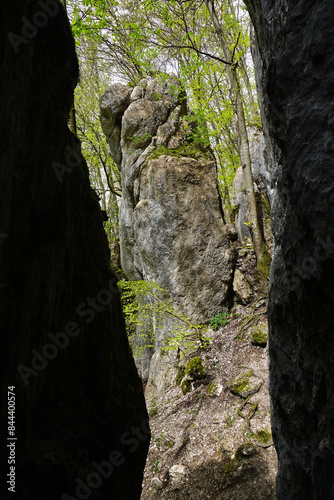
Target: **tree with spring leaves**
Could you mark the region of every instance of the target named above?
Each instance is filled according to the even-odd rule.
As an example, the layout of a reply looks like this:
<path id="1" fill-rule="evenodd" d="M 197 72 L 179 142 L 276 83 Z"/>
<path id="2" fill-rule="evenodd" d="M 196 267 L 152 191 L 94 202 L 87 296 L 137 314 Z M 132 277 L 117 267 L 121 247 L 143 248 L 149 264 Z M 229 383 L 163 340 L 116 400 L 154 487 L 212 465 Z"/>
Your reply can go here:
<path id="1" fill-rule="evenodd" d="M 203 123 L 203 128 L 209 132 L 210 142 L 218 159 L 218 174 L 227 220 L 232 220 L 231 191 L 234 173 L 240 163 L 243 167 L 248 214 L 248 226 L 250 227 L 259 270 L 268 271 L 270 258 L 260 230 L 252 176 L 247 130 L 247 122 L 258 125 L 259 119 L 247 66 L 247 51 L 249 47 L 248 21 L 239 5 L 233 1 L 220 2 L 193 0 L 172 0 L 168 2 L 147 0 L 138 3 L 133 0 L 126 0 L 121 4 L 114 0 L 100 0 L 93 3 L 86 0 L 74 5 L 75 20 L 74 27 L 77 31 L 97 40 L 100 61 L 108 62 L 109 74 L 115 74 L 135 85 L 143 75 L 174 71 L 182 81 L 187 92 L 190 105 Z"/>

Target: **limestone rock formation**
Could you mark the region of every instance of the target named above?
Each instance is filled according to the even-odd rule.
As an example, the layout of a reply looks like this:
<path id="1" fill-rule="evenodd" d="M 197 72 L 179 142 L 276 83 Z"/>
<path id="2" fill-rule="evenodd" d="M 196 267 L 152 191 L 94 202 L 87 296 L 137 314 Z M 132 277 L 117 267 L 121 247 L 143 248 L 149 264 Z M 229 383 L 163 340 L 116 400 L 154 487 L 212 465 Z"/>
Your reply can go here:
<path id="1" fill-rule="evenodd" d="M 109 267 L 109 251 L 99 206 L 89 184 L 88 171 L 77 141 L 68 130 L 67 121 L 78 74 L 78 68 L 72 36 L 66 16 L 59 1 L 18 0 L 0 3 L 0 28 L 2 40 L 0 52 L 1 93 L 0 174 L 1 195 L 0 212 L 0 372 L 2 393 L 1 402 L 1 499 L 14 498 L 21 500 L 58 500 L 62 498 L 82 498 L 131 500 L 140 497 L 142 475 L 149 442 L 147 415 L 140 381 L 130 354 L 122 317 L 118 290 Z M 9 472 L 7 440 L 7 386 L 15 386 L 15 436 L 15 495 L 7 489 L 6 479 Z M 47 18 L 48 22 L 41 28 L 34 27 L 33 20 Z M 34 29 L 24 28 L 28 21 Z M 103 474 L 99 465 L 105 463 Z"/>
<path id="2" fill-rule="evenodd" d="M 315 2 L 304 0 L 298 2 L 266 0 L 259 2 L 246 0 L 254 25 L 254 51 L 263 123 L 267 148 L 273 159 L 272 177 L 276 187 L 272 206 L 273 230 L 275 238 L 275 251 L 271 274 L 271 289 L 269 306 L 270 352 L 270 379 L 273 410 L 273 435 L 279 458 L 279 470 L 277 482 L 277 499 L 294 500 L 334 498 L 334 443 L 333 432 L 334 410 L 334 351 L 333 322 L 334 300 L 333 287 L 334 265 L 334 241 L 333 237 L 334 207 L 333 101 L 334 55 L 332 51 L 334 6 L 330 0 Z"/>
<path id="3" fill-rule="evenodd" d="M 228 305 L 232 276 L 232 256 L 228 232 L 224 224 L 222 210 L 218 196 L 215 161 L 210 149 L 204 147 L 196 136 L 196 119 L 188 113 L 186 99 L 177 79 L 171 76 L 150 78 L 142 79 L 129 96 L 129 88 L 118 84 L 111 86 L 101 99 L 101 122 L 109 142 L 111 155 L 122 171 L 122 198 L 119 214 L 121 257 L 122 268 L 130 280 L 144 279 L 157 283 L 169 293 L 174 305 L 194 322 L 206 322 Z M 163 358 L 161 351 L 157 349 L 151 362 L 149 380 L 159 384 L 159 391 L 168 383 L 162 370 Z M 172 323 L 168 321 L 156 334 L 156 341 L 161 343 L 172 330 Z M 145 380 L 148 370 L 147 357 L 143 365 L 140 361 L 136 364 Z M 121 154 L 115 153 L 120 147 L 114 144 L 119 128 Z M 124 102 L 129 102 L 128 108 L 124 109 Z M 171 374 L 176 375 L 172 364 Z M 119 111 L 124 110 L 122 119 Z"/>

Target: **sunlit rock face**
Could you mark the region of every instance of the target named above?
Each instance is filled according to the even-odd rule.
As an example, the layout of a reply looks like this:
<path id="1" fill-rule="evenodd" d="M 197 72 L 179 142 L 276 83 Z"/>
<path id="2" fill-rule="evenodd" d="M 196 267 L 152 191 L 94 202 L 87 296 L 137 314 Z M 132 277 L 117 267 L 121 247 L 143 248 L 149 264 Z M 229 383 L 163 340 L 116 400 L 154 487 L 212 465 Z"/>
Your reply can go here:
<path id="1" fill-rule="evenodd" d="M 224 221 L 217 188 L 216 164 L 210 149 L 203 147 L 193 139 L 196 132 L 195 118 L 188 112 L 185 96 L 177 79 L 173 75 L 159 78 L 145 78 L 130 92 L 128 87 L 124 86 L 122 92 L 119 84 L 111 86 L 101 98 L 101 122 L 109 142 L 111 153 L 122 172 L 122 199 L 120 209 L 120 239 L 122 268 L 130 280 L 152 280 L 167 291 L 175 307 L 195 322 L 207 321 L 226 308 L 229 301 L 233 270 L 231 246 Z M 175 318 L 169 318 L 155 333 L 154 356 L 149 366 L 151 353 L 136 360 L 143 379 L 148 379 L 148 390 L 161 390 L 173 380 L 175 369 L 169 355 L 165 357 L 156 345 L 171 335 Z M 128 105 L 120 121 L 119 110 L 123 110 L 125 101 Z M 118 134 L 121 151 L 115 143 Z"/>
<path id="2" fill-rule="evenodd" d="M 263 1 L 260 8 L 258 2 L 247 0 L 247 4 L 254 24 L 254 51 L 265 138 L 273 159 L 272 177 L 275 184 L 274 201 L 272 205 L 273 227 L 276 245 L 271 274 L 271 287 L 269 307 L 270 339 L 270 377 L 273 412 L 273 432 L 279 458 L 279 470 L 277 482 L 277 499 L 325 499 L 334 497 L 334 443 L 333 432 L 334 410 L 334 348 L 333 325 L 334 297 L 333 285 L 334 269 L 334 170 L 333 105 L 334 55 L 332 50 L 334 5 L 329 1 Z"/>
<path id="3" fill-rule="evenodd" d="M 16 408 L 15 433 L 16 438 L 15 496 L 5 478 L 1 485 L 1 498 L 16 498 L 20 500 L 58 500 L 62 498 L 139 499 L 142 477 L 149 440 L 146 409 L 140 381 L 130 354 L 120 306 L 119 293 L 109 266 L 110 256 L 98 202 L 89 184 L 88 171 L 77 141 L 69 131 L 67 124 L 78 68 L 71 31 L 60 3 L 56 0 L 40 1 L 18 0 L 14 2 L 2 2 L 0 6 L 0 28 L 2 39 L 0 51 L 1 96 L 0 171 L 1 198 L 0 203 L 0 365 L 2 396 L 1 431 L 7 439 L 7 387 L 15 386 Z M 9 450 L 4 444 L 1 448 L 1 467 L 4 479 L 9 472 Z"/>

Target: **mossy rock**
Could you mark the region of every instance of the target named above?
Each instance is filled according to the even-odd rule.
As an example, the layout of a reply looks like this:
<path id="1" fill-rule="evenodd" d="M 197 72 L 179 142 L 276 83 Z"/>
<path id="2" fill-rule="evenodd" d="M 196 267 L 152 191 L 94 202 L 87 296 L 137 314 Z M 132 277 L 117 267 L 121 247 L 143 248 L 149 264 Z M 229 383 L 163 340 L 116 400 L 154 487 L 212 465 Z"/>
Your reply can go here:
<path id="1" fill-rule="evenodd" d="M 235 458 L 238 460 L 252 456 L 260 452 L 259 451 L 258 449 L 252 442 L 248 442 L 243 444 L 239 446 L 235 454 Z"/>
<path id="2" fill-rule="evenodd" d="M 176 377 L 176 384 L 179 385 L 180 385 L 182 380 L 185 375 L 185 369 L 184 367 L 180 367 Z"/>
<path id="3" fill-rule="evenodd" d="M 231 380 L 228 384 L 229 389 L 235 394 L 243 398 L 247 398 L 249 396 L 258 392 L 262 384 L 262 380 L 254 374 L 253 369 L 248 369 L 238 374 L 235 378 Z"/>
<path id="4" fill-rule="evenodd" d="M 262 347 L 266 347 L 268 339 L 268 326 L 265 324 L 261 325 L 258 325 L 255 329 L 254 328 L 251 334 L 251 338 L 252 344 Z"/>
<path id="5" fill-rule="evenodd" d="M 189 375 L 185 375 L 182 379 L 180 385 L 182 392 L 184 395 L 191 391 L 192 390 L 192 386 L 193 380 Z"/>
<path id="6" fill-rule="evenodd" d="M 254 437 L 253 435 L 252 441 L 255 445 L 259 447 L 266 448 L 272 446 L 273 446 L 273 442 L 272 433 L 266 429 L 262 429 L 255 432 Z"/>
<path id="7" fill-rule="evenodd" d="M 200 356 L 196 356 L 187 363 L 185 370 L 185 375 L 189 375 L 193 380 L 197 380 L 202 379 L 206 377 L 206 371 L 203 365 L 202 360 Z"/>

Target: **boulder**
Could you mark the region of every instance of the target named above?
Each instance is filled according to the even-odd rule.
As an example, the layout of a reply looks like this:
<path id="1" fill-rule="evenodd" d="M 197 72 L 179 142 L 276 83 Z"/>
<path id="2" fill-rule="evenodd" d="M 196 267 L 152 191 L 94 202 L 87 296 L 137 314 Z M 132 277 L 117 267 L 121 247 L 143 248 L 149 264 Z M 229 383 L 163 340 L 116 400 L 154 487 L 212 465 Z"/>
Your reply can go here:
<path id="1" fill-rule="evenodd" d="M 243 398 L 245 398 L 258 392 L 262 385 L 262 380 L 254 374 L 253 369 L 248 369 L 241 372 L 228 383 L 229 390 L 235 394 Z"/>

